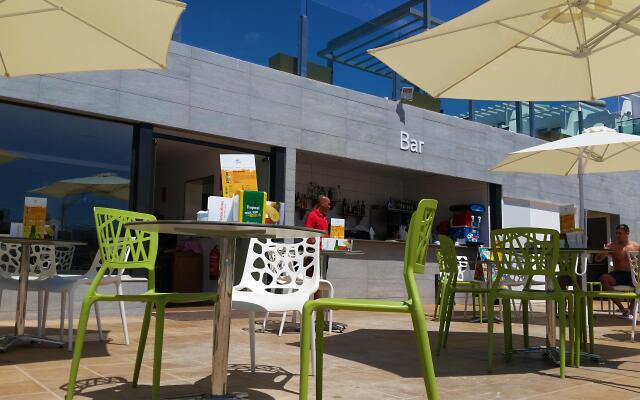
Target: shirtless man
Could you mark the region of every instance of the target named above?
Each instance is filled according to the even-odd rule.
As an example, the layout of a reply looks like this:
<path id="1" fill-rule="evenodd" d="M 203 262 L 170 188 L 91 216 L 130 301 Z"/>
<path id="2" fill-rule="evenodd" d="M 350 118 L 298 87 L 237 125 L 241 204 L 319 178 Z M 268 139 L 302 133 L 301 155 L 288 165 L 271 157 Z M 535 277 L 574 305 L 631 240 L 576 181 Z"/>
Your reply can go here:
<path id="1" fill-rule="evenodd" d="M 605 246 L 614 252 L 605 254 L 600 254 L 596 256 L 596 261 L 602 261 L 607 255 L 612 258 L 614 271 L 601 275 L 600 280 L 605 291 L 611 291 L 615 285 L 633 286 L 628 255 L 628 251 L 638 251 L 640 246 L 637 242 L 629 240 L 629 227 L 625 224 L 621 224 L 616 227 L 615 234 L 615 241 Z M 625 309 L 620 300 L 616 299 L 612 299 L 621 311 L 623 317 L 627 318 L 630 314 L 629 309 Z M 633 309 L 633 301 L 629 306 Z"/>

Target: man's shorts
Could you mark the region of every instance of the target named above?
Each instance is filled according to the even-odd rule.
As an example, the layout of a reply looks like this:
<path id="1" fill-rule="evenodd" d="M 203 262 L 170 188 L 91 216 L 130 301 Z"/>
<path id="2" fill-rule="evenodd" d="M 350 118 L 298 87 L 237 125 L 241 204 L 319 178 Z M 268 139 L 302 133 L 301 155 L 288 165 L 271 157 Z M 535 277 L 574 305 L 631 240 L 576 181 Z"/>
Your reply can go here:
<path id="1" fill-rule="evenodd" d="M 625 271 L 613 271 L 608 274 L 613 277 L 616 283 L 614 284 L 616 285 L 633 286 L 633 280 L 632 282 L 631 272 Z"/>

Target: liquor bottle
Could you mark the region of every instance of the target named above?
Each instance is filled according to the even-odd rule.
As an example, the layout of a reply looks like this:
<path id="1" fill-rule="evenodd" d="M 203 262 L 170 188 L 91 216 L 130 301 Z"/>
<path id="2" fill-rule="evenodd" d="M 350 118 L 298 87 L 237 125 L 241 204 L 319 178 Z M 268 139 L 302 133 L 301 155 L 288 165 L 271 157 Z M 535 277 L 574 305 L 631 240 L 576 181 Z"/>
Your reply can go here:
<path id="1" fill-rule="evenodd" d="M 342 203 L 342 214 L 345 215 L 346 215 L 347 211 L 347 204 L 346 199 L 343 198 Z"/>
<path id="2" fill-rule="evenodd" d="M 364 201 L 362 201 L 361 204 L 361 210 L 360 214 L 363 218 L 364 216 L 366 211 L 366 207 Z"/>

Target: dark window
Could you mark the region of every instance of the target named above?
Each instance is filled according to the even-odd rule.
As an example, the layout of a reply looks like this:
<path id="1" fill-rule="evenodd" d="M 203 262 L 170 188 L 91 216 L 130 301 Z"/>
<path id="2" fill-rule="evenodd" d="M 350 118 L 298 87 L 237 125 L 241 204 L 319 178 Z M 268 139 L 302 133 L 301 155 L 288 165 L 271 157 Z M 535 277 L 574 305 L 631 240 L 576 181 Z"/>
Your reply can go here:
<path id="1" fill-rule="evenodd" d="M 89 245 L 76 248 L 73 268 L 87 268 L 97 249 L 93 213 L 93 206 L 101 206 L 127 209 L 129 202 L 128 183 L 130 179 L 131 149 L 133 126 L 126 124 L 23 106 L 0 103 L 0 148 L 5 156 L 0 158 L 0 179 L 2 186 L 0 193 L 0 233 L 9 234 L 11 222 L 22 222 L 25 197 L 47 197 L 47 224 L 55 226 L 57 238 L 86 241 Z M 60 188 L 60 181 L 76 180 L 73 191 L 70 184 L 65 188 Z"/>

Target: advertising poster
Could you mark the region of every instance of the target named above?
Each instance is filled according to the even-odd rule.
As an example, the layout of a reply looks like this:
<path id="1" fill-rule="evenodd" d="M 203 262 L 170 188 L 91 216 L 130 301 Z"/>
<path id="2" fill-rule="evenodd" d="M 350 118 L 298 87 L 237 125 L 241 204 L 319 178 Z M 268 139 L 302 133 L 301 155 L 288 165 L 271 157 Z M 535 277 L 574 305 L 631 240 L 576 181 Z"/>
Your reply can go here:
<path id="1" fill-rule="evenodd" d="M 234 194 L 242 190 L 253 191 L 258 191 L 255 160 L 255 156 L 251 154 L 221 154 L 220 158 L 222 182 L 222 191 L 223 197 L 233 197 Z"/>

